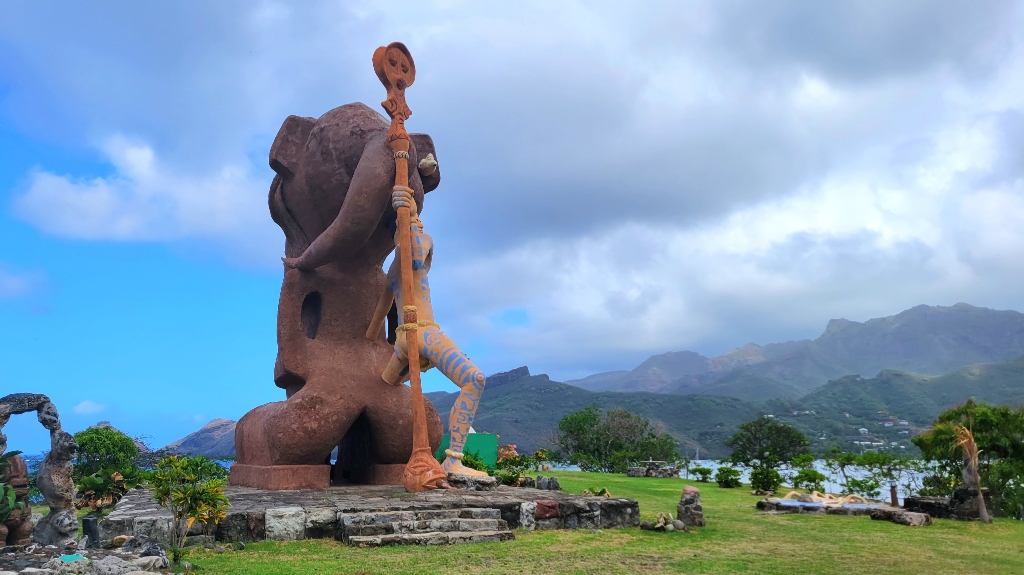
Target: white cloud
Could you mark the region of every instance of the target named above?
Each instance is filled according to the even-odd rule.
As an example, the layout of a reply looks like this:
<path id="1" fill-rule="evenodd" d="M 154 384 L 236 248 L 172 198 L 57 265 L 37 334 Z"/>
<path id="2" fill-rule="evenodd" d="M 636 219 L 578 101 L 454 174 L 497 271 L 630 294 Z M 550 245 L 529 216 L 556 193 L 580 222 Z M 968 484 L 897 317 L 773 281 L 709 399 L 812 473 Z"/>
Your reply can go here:
<path id="1" fill-rule="evenodd" d="M 200 175 L 183 174 L 160 161 L 150 146 L 115 135 L 104 143 L 102 150 L 116 170 L 110 177 L 83 180 L 42 171 L 31 173 L 27 190 L 15 200 L 15 210 L 20 217 L 52 235 L 75 239 L 131 241 L 161 241 L 201 238 L 217 242 L 241 244 L 235 251 L 255 251 L 254 257 L 268 256 L 280 241 L 267 213 L 265 183 L 250 176 L 248 164 L 226 165 L 212 173 Z"/>
<path id="2" fill-rule="evenodd" d="M 439 310 L 439 317 L 470 315 L 449 328 L 460 339 L 486 334 L 494 349 L 505 349 L 563 375 L 577 375 L 576 366 L 587 365 L 592 370 L 628 367 L 622 358 L 690 347 L 716 353 L 752 339 L 764 344 L 794 335 L 816 337 L 827 318 L 844 316 L 859 319 L 891 314 L 921 303 L 950 304 L 963 300 L 992 305 L 1013 301 L 1023 305 L 1015 283 L 994 280 L 1024 275 L 1024 179 L 992 190 L 976 190 L 967 183 L 994 165 L 996 126 L 984 123 L 940 133 L 934 152 L 912 166 L 910 178 L 894 178 L 887 169 L 860 169 L 836 174 L 787 197 L 741 208 L 725 217 L 697 225 L 653 227 L 626 222 L 571 241 L 535 241 L 492 257 L 474 259 L 449 271 L 435 266 L 434 290 L 450 290 L 447 299 L 460 304 L 458 309 L 449 304 Z M 530 329 L 502 326 L 488 320 L 496 310 L 523 306 L 533 321 Z"/>
<path id="3" fill-rule="evenodd" d="M 86 399 L 73 407 L 73 412 L 80 415 L 93 415 L 101 413 L 106 410 L 106 406 L 92 400 Z"/>
<path id="4" fill-rule="evenodd" d="M 38 272 L 19 273 L 9 270 L 0 262 L 0 299 L 9 298 L 16 298 L 32 294 L 37 292 L 45 286 L 46 282 L 46 275 Z"/>

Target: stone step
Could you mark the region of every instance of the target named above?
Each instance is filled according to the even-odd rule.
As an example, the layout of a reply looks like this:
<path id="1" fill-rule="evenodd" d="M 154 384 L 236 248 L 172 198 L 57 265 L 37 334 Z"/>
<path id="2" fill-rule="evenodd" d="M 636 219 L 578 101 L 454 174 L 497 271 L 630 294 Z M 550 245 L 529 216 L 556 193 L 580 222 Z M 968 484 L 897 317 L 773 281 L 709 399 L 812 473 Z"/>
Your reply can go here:
<path id="1" fill-rule="evenodd" d="M 507 522 L 500 519 L 433 519 L 417 521 L 398 521 L 394 522 L 343 526 L 340 534 L 344 540 L 356 536 L 373 536 L 397 534 L 451 532 L 492 531 L 502 531 L 508 529 Z"/>
<path id="2" fill-rule="evenodd" d="M 401 522 L 439 520 L 444 519 L 501 519 L 500 509 L 480 508 L 457 508 L 451 509 L 414 510 L 373 512 L 345 513 L 339 514 L 338 519 L 342 528 L 353 526 L 372 525 Z"/>
<path id="3" fill-rule="evenodd" d="M 514 534 L 507 530 L 463 531 L 441 532 L 406 533 L 366 536 L 353 536 L 347 539 L 351 545 L 363 547 L 372 547 L 402 545 L 449 545 L 466 543 L 507 541 L 515 538 Z"/>

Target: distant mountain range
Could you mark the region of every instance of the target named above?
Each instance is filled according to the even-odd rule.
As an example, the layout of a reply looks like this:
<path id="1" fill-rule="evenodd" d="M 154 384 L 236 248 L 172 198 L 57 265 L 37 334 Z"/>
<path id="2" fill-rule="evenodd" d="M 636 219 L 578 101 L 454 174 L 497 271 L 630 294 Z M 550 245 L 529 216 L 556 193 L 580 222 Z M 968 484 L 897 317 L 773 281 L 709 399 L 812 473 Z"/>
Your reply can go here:
<path id="1" fill-rule="evenodd" d="M 893 316 L 872 319 L 862 323 L 841 319 L 831 320 L 822 335 L 816 339 L 764 345 L 749 344 L 719 357 L 708 358 L 691 351 L 672 352 L 653 356 L 632 370 L 601 373 L 566 383 L 592 391 L 646 391 L 676 394 L 698 393 L 729 396 L 756 401 L 778 398 L 798 398 L 834 379 L 849 375 L 872 377 L 887 368 L 925 375 L 941 375 L 973 364 L 1005 362 L 1024 354 L 1024 314 L 1009 310 L 999 311 L 959 303 L 950 307 L 918 306 Z"/>
<path id="2" fill-rule="evenodd" d="M 235 455 L 234 435 L 236 422 L 228 419 L 214 419 L 199 430 L 185 437 L 167 445 L 164 449 L 176 454 L 189 455 L 205 455 L 211 457 Z"/>
<path id="3" fill-rule="evenodd" d="M 1024 314 L 959 304 L 949 307 L 919 306 L 896 315 L 862 322 L 832 320 L 820 338 L 760 346 L 753 343 L 711 359 L 690 351 L 672 352 L 653 356 L 632 370 L 607 372 L 560 384 L 543 375 L 531 375 L 527 367 L 489 376 L 474 425 L 475 430 L 500 434 L 502 443 L 515 443 L 522 452 L 550 446 L 560 417 L 592 404 L 602 409 L 623 408 L 647 417 L 677 438 L 686 454 L 719 457 L 729 454 L 723 442 L 744 422 L 766 413 L 801 429 L 819 452 L 834 446 L 851 449 L 853 440 L 913 448 L 908 439 L 929 425 L 940 412 L 971 397 L 988 402 L 1024 405 Z M 214 455 L 234 455 L 232 420 L 215 420 L 202 429 L 168 446 L 175 452 Z M 444 421 L 458 393 L 435 392 L 426 394 Z"/>

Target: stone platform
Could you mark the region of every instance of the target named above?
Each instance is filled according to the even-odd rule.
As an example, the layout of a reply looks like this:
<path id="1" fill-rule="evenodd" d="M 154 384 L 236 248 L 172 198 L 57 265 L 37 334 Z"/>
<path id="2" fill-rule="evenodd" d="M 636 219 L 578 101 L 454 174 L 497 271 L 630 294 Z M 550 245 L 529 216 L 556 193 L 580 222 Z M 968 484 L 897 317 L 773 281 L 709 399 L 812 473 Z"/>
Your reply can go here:
<path id="1" fill-rule="evenodd" d="M 803 502 L 795 500 L 775 499 L 766 499 L 757 501 L 756 508 L 760 511 L 772 513 L 817 514 L 867 516 L 877 509 L 891 509 L 888 505 L 874 503 L 866 504 L 847 503 L 843 504 L 829 504 L 817 502 Z"/>
<path id="2" fill-rule="evenodd" d="M 314 490 L 273 491 L 231 486 L 224 490 L 231 504 L 215 533 L 216 540 L 224 542 L 329 538 L 360 545 L 416 544 L 442 544 L 475 541 L 497 541 L 514 537 L 510 530 L 601 528 L 633 527 L 639 525 L 639 504 L 629 499 L 579 496 L 557 491 L 501 486 L 485 491 L 458 489 L 408 493 L 400 486 L 377 486 L 357 485 Z M 161 541 L 168 541 L 171 513 L 153 501 L 149 490 L 138 489 L 130 491 L 100 523 L 100 539 L 111 539 L 118 535 L 144 536 Z M 201 533 L 194 526 L 195 536 Z"/>

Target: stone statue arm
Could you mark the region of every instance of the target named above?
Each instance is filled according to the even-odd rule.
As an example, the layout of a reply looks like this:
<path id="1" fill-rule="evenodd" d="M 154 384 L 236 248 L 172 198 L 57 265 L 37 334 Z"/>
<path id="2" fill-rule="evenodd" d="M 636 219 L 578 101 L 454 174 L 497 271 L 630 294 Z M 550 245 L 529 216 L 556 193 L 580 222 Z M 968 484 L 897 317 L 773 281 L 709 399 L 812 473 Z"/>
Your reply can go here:
<path id="1" fill-rule="evenodd" d="M 382 141 L 368 144 L 357 166 L 341 209 L 331 225 L 313 241 L 298 258 L 284 258 L 285 265 L 303 270 L 311 270 L 353 253 L 363 246 L 373 233 L 390 202 L 393 180 L 388 168 L 393 161 L 390 149 Z"/>
<path id="2" fill-rule="evenodd" d="M 366 333 L 366 338 L 370 340 L 376 340 L 383 331 L 385 320 L 394 300 L 394 295 L 389 278 L 388 283 L 381 295 Z"/>

